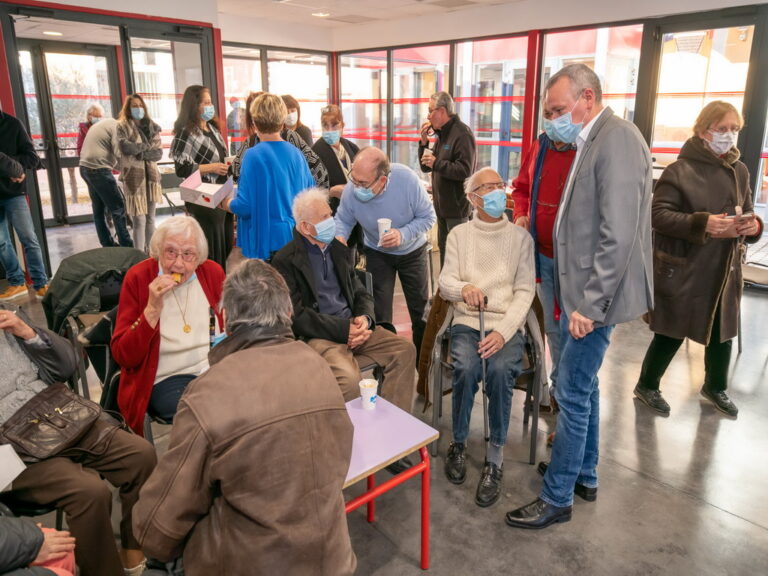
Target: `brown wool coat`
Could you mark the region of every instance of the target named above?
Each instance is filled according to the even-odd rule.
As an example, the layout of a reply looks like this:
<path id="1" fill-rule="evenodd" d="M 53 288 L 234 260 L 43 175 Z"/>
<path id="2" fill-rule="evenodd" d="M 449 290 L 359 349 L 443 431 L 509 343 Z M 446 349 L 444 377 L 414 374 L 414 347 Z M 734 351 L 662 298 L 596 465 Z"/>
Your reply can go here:
<path id="1" fill-rule="evenodd" d="M 143 488 L 134 511 L 134 532 L 146 554 L 165 562 L 183 553 L 186 576 L 240 575 L 245 576 L 348 576 L 354 573 L 356 562 L 349 538 L 342 489 L 351 456 L 353 428 L 336 380 L 326 362 L 306 344 L 292 340 L 289 330 L 279 334 L 273 330 L 241 325 L 209 354 L 210 370 L 190 383 L 178 406 L 168 450 Z"/>
<path id="2" fill-rule="evenodd" d="M 706 345 L 712 337 L 725 341 L 737 335 L 742 282 L 741 264 L 745 242 L 755 242 L 759 236 L 749 238 L 715 239 L 705 232 L 708 217 L 712 214 L 735 214 L 735 206 L 741 206 L 744 213 L 754 211 L 747 167 L 739 159 L 739 151 L 733 148 L 724 158 L 716 157 L 698 136 L 694 136 L 685 143 L 677 160 L 665 169 L 655 188 L 652 206 L 652 225 L 654 232 L 654 294 L 655 306 L 650 316 L 650 328 L 656 333 L 679 339 L 688 338 Z M 718 302 L 721 308 L 721 334 L 711 334 Z"/>

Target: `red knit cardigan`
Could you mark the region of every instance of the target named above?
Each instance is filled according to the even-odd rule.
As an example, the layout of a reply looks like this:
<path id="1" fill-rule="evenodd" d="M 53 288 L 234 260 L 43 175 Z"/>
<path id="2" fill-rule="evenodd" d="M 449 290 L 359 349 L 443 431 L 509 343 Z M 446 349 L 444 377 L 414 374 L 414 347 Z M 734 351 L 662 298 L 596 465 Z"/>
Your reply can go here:
<path id="1" fill-rule="evenodd" d="M 152 329 L 143 314 L 149 298 L 149 285 L 158 274 L 159 268 L 157 260 L 150 258 L 130 268 L 125 277 L 121 290 L 116 324 L 111 343 L 111 351 L 121 370 L 120 384 L 118 392 L 118 406 L 128 425 L 139 435 L 143 436 L 143 424 L 158 367 L 160 343 L 160 322 Z M 225 276 L 222 266 L 208 259 L 195 269 L 198 279 L 210 305 L 215 311 L 221 330 L 223 323 L 219 307 Z"/>

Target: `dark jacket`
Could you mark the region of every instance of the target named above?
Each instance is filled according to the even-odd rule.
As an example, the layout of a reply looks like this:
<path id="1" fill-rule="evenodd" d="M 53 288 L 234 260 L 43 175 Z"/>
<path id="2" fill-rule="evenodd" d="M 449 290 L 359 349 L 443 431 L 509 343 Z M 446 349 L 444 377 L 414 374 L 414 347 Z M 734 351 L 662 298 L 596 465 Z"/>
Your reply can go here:
<path id="1" fill-rule="evenodd" d="M 40 165 L 40 160 L 35 151 L 32 140 L 21 122 L 15 117 L 0 111 L 0 198 L 8 198 L 25 195 L 27 187 L 27 182 L 12 182 L 10 178 L 18 178 L 27 170 L 37 170 Z"/>
<path id="2" fill-rule="evenodd" d="M 51 571 L 42 567 L 26 568 L 36 559 L 44 540 L 43 533 L 32 520 L 26 518 L 0 517 L 0 574 L 7 576 L 56 576 Z"/>
<path id="3" fill-rule="evenodd" d="M 47 346 L 43 348 L 36 346 L 30 346 L 22 339 L 16 338 L 21 348 L 37 368 L 39 378 L 48 385 L 58 382 L 66 382 L 74 373 L 77 368 L 77 361 L 73 347 L 68 340 L 48 330 L 35 326 L 23 310 L 19 309 L 15 311 L 26 324 L 36 332 Z M 0 303 L 0 310 L 13 310 L 16 308 Z"/>
<path id="4" fill-rule="evenodd" d="M 432 189 L 435 212 L 439 218 L 466 218 L 471 214 L 472 208 L 464 192 L 464 181 L 474 172 L 476 160 L 476 144 L 471 129 L 459 119 L 458 115 L 454 115 L 441 129 L 436 131 L 436 139 L 434 149 L 435 161 L 431 169 L 420 163 L 422 172 L 432 172 Z M 426 147 L 419 144 L 418 155 L 420 161 Z"/>
<path id="5" fill-rule="evenodd" d="M 289 330 L 241 324 L 209 353 L 210 369 L 188 385 L 177 409 L 168 450 L 143 488 L 133 512 L 134 532 L 145 553 L 164 562 L 183 553 L 186 576 L 240 575 L 259 576 L 287 575 L 348 576 L 354 572 L 356 560 L 350 543 L 342 491 L 351 458 L 353 430 L 338 384 L 326 361 L 304 343 L 293 340 Z"/>
<path id="6" fill-rule="evenodd" d="M 42 302 L 48 326 L 52 331 L 59 332 L 67 316 L 101 311 L 101 297 L 99 286 L 107 280 L 122 278 L 130 267 L 146 259 L 146 253 L 133 248 L 117 247 L 93 249 L 67 257 L 61 263 Z"/>
<path id="7" fill-rule="evenodd" d="M 312 270 L 304 241 L 301 235 L 294 228 L 294 239 L 279 251 L 272 260 L 272 264 L 284 277 L 290 291 L 294 312 L 293 331 L 296 337 L 306 340 L 316 338 L 324 339 L 339 343 L 347 343 L 349 334 L 349 320 L 331 315 L 320 313 L 317 294 Z M 330 254 L 336 270 L 343 295 L 352 311 L 354 317 L 365 316 L 375 319 L 373 297 L 368 293 L 352 267 L 349 249 L 334 238 L 330 246 Z"/>
<path id="8" fill-rule="evenodd" d="M 651 316 L 650 326 L 653 331 L 674 338 L 688 338 L 705 345 L 714 337 L 722 342 L 737 336 L 742 282 L 741 263 L 745 248 L 744 242 L 756 242 L 760 237 L 716 239 L 704 231 L 710 214 L 735 214 L 735 207 L 740 206 L 745 214 L 753 210 L 748 170 L 739 159 L 739 151 L 733 148 L 724 158 L 716 157 L 697 136 L 685 142 L 677 161 L 665 168 L 656 186 L 652 206 L 654 289 L 655 306 Z M 711 335 L 715 313 L 719 303 L 721 311 L 720 334 Z"/>

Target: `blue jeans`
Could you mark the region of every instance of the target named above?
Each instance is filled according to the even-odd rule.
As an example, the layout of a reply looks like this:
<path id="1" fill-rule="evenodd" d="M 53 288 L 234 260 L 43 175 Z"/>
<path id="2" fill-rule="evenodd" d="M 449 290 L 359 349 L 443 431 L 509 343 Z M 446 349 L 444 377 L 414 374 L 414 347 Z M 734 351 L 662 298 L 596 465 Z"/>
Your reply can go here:
<path id="1" fill-rule="evenodd" d="M 613 326 L 598 327 L 582 339 L 573 339 L 568 330 L 568 318 L 563 310 L 561 314 L 561 336 L 562 348 L 559 368 L 560 374 L 555 394 L 560 410 L 557 421 L 555 441 L 552 448 L 551 461 L 544 477 L 541 499 L 555 506 L 562 507 L 572 505 L 575 484 L 579 483 L 589 487 L 598 487 L 597 473 L 599 438 L 599 384 L 597 375 L 608 347 Z"/>
<path id="2" fill-rule="evenodd" d="M 453 438 L 455 442 L 466 443 L 474 400 L 482 375 L 481 359 L 478 353 L 479 331 L 464 325 L 454 325 L 451 329 L 451 353 L 453 365 L 453 393 L 452 402 Z M 503 446 L 506 442 L 510 416 L 512 395 L 515 381 L 522 368 L 523 344 L 522 334 L 519 332 L 497 352 L 486 361 L 486 389 L 488 393 L 490 440 L 494 445 Z"/>
<path id="3" fill-rule="evenodd" d="M 177 408 L 178 403 L 187 386 L 198 375 L 186 374 L 171 376 L 155 384 L 152 390 L 147 412 L 153 417 L 156 417 L 169 422 L 173 421 Z"/>
<path id="4" fill-rule="evenodd" d="M 559 321 L 555 320 L 554 309 L 555 300 L 554 285 L 554 260 L 545 256 L 539 252 L 538 255 L 541 279 L 541 282 L 538 286 L 538 292 L 544 311 L 545 328 L 547 340 L 549 345 L 552 365 L 551 366 L 550 379 L 553 393 L 556 386 L 558 374 L 558 367 L 560 359 L 560 328 Z"/>
<path id="5" fill-rule="evenodd" d="M 104 247 L 118 246 L 111 234 L 107 225 L 105 210 L 111 214 L 120 246 L 133 247 L 133 242 L 127 227 L 125 205 L 122 195 L 113 174 L 110 169 L 92 169 L 80 166 L 80 173 L 87 185 L 92 204 L 94 224 L 100 244 Z"/>
<path id="6" fill-rule="evenodd" d="M 34 227 L 26 196 L 16 196 L 8 198 L 0 198 L 0 261 L 4 267 L 9 285 L 14 286 L 21 286 L 25 284 L 25 276 L 20 266 L 17 254 L 11 241 L 9 228 L 12 226 L 22 245 L 26 259 L 29 272 L 36 290 L 41 288 L 48 284 L 48 280 L 43 261 L 42 253 Z"/>

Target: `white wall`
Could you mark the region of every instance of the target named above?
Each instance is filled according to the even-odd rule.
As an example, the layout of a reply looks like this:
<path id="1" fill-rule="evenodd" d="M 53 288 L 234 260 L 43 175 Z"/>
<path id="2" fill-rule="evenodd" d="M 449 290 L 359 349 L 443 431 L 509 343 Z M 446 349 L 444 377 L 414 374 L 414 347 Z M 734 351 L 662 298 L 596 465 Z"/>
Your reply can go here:
<path id="1" fill-rule="evenodd" d="M 429 42 L 504 34 L 532 30 L 565 27 L 711 10 L 729 7 L 764 3 L 756 0 L 595 0 L 588 2 L 579 2 L 575 0 L 521 0 L 510 4 L 462 10 L 437 16 L 425 16 L 396 21 L 380 22 L 363 25 L 347 26 L 333 29 L 333 49 L 337 51 Z"/>
<path id="2" fill-rule="evenodd" d="M 217 0 L 132 0 L 128 2 L 112 0 L 54 0 L 56 3 L 77 6 L 137 14 L 149 15 L 168 18 L 197 21 L 216 25 L 218 13 Z"/>
<path id="3" fill-rule="evenodd" d="M 239 16 L 222 13 L 218 15 L 218 22 L 222 32 L 222 41 L 276 46 L 329 51 L 333 51 L 333 33 L 331 28 L 321 28 L 308 25 L 268 20 L 245 15 Z"/>

